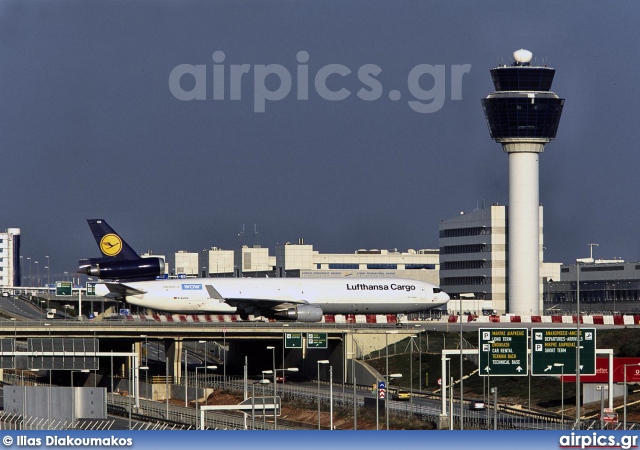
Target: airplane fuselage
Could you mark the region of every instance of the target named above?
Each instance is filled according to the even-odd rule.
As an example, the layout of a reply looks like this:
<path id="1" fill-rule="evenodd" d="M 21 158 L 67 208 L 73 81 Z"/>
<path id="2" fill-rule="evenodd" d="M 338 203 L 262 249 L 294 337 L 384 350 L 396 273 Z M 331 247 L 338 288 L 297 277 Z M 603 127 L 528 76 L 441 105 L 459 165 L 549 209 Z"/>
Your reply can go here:
<path id="1" fill-rule="evenodd" d="M 315 278 L 225 278 L 179 279 L 132 282 L 123 283 L 144 293 L 137 295 L 128 295 L 125 300 L 131 304 L 160 311 L 187 313 L 206 313 L 229 314 L 237 312 L 237 308 L 225 303 L 225 299 L 256 301 L 264 301 L 296 304 L 305 303 L 322 308 L 323 314 L 394 314 L 424 311 L 446 304 L 450 297 L 433 284 L 414 280 L 389 278 Z M 96 285 L 97 295 L 103 295 L 108 291 L 104 285 Z"/>

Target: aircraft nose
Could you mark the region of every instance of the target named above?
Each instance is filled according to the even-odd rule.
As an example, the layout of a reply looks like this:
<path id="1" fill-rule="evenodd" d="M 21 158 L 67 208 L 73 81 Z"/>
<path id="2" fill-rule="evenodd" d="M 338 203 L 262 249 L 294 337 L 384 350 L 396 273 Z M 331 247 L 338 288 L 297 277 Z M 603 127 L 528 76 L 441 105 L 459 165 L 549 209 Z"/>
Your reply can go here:
<path id="1" fill-rule="evenodd" d="M 441 295 L 442 300 L 448 301 L 450 300 L 450 296 L 445 292 L 443 291 L 442 290 Z"/>

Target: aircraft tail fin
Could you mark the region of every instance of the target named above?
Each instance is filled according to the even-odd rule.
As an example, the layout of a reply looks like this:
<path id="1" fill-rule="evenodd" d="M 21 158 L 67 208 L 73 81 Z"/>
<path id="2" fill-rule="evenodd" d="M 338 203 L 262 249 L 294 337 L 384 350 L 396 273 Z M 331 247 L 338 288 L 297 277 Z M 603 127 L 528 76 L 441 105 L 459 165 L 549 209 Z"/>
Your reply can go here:
<path id="1" fill-rule="evenodd" d="M 108 259 L 119 260 L 133 260 L 141 258 L 108 224 L 104 219 L 88 219 L 87 221 L 98 246 L 103 256 Z"/>

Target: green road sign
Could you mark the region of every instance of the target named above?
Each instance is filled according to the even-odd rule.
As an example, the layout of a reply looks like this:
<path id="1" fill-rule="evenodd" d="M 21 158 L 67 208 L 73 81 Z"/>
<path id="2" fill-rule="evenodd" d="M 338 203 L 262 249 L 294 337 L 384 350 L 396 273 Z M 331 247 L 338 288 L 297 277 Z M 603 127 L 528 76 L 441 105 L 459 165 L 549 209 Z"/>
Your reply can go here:
<path id="1" fill-rule="evenodd" d="M 56 296 L 71 296 L 72 294 L 72 284 L 71 282 L 63 281 L 57 281 L 56 284 Z"/>
<path id="2" fill-rule="evenodd" d="M 307 333 L 307 348 L 327 348 L 327 333 Z"/>
<path id="3" fill-rule="evenodd" d="M 532 329 L 532 375 L 539 376 L 571 374 L 576 374 L 576 364 L 577 332 L 576 328 L 550 328 L 548 329 Z M 594 328 L 581 328 L 580 355 L 581 374 L 588 375 L 595 375 L 595 362 L 596 334 Z"/>
<path id="4" fill-rule="evenodd" d="M 302 348 L 302 334 L 300 333 L 285 333 L 285 339 L 284 337 L 285 344 L 285 348 Z"/>
<path id="5" fill-rule="evenodd" d="M 527 366 L 528 332 L 527 328 L 506 328 L 502 329 L 492 328 L 481 328 L 479 331 L 479 338 L 480 346 L 479 350 L 480 370 L 480 376 L 527 376 Z"/>
<path id="6" fill-rule="evenodd" d="M 94 296 L 96 295 L 95 290 L 96 282 L 87 282 L 86 285 L 86 295 L 89 296 Z"/>

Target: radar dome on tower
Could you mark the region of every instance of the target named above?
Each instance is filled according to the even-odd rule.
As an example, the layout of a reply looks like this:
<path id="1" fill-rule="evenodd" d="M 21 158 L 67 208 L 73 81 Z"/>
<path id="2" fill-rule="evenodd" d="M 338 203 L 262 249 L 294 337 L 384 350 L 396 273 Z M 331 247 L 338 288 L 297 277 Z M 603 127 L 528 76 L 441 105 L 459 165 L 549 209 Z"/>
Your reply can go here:
<path id="1" fill-rule="evenodd" d="M 522 64 L 526 64 L 530 62 L 532 58 L 532 52 L 529 51 L 524 49 L 516 50 L 513 54 L 514 60 L 518 63 Z"/>

